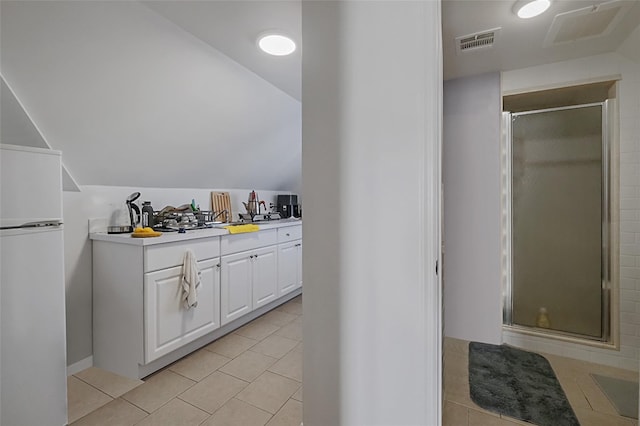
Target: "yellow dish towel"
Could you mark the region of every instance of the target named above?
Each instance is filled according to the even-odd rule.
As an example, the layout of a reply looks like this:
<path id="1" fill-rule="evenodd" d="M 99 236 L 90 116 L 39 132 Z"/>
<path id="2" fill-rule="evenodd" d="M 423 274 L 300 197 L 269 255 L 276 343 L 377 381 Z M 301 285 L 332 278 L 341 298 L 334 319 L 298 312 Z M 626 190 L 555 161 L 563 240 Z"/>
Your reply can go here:
<path id="1" fill-rule="evenodd" d="M 230 234 L 236 234 L 240 233 L 255 232 L 260 230 L 259 226 L 254 224 L 246 224 L 242 225 L 237 225 L 225 226 L 224 228 L 228 230 Z"/>

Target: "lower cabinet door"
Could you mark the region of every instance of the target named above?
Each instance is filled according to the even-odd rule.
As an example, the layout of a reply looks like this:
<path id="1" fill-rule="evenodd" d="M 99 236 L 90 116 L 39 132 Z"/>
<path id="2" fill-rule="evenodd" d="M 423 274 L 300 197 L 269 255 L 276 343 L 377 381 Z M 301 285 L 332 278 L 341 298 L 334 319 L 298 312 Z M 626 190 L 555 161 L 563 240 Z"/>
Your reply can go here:
<path id="1" fill-rule="evenodd" d="M 256 309 L 271 302 L 277 298 L 277 269 L 278 265 L 277 258 L 278 254 L 277 250 L 277 246 L 270 246 L 253 251 L 253 297 L 253 309 Z"/>
<path id="2" fill-rule="evenodd" d="M 145 350 L 145 363 L 150 362 L 220 327 L 220 267 L 218 259 L 197 262 L 201 273 L 200 284 L 197 288 L 197 306 L 188 309 L 183 306 L 182 273 L 182 267 L 174 267 L 145 274 L 144 284 Z"/>
<path id="3" fill-rule="evenodd" d="M 224 325 L 252 311 L 252 284 L 251 279 L 253 255 L 249 251 L 221 257 L 221 324 Z"/>
<path id="4" fill-rule="evenodd" d="M 278 289 L 279 295 L 284 295 L 298 287 L 298 269 L 297 265 L 298 261 L 298 247 L 296 241 L 278 245 Z"/>

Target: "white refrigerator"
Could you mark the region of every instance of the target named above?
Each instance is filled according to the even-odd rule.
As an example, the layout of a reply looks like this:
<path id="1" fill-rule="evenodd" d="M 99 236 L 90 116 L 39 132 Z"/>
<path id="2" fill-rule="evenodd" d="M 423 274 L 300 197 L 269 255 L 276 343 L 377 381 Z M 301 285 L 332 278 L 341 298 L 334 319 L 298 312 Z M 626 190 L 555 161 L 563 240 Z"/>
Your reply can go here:
<path id="1" fill-rule="evenodd" d="M 61 152 L 52 150 L 0 144 L 0 260 L 0 426 L 67 425 L 66 352 L 65 301 L 62 206 Z"/>

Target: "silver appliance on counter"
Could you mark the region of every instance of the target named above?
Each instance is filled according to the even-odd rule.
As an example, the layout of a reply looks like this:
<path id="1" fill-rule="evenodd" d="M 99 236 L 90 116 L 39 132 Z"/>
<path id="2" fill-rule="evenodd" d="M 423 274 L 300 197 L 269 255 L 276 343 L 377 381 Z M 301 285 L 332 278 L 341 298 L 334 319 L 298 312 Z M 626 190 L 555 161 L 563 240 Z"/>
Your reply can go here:
<path id="1" fill-rule="evenodd" d="M 0 144 L 0 256 L 1 260 L 0 301 L 0 385 L 0 425 L 44 425 L 59 426 L 67 424 L 66 326 L 65 313 L 64 249 L 62 222 L 62 191 L 61 152 L 52 150 Z"/>

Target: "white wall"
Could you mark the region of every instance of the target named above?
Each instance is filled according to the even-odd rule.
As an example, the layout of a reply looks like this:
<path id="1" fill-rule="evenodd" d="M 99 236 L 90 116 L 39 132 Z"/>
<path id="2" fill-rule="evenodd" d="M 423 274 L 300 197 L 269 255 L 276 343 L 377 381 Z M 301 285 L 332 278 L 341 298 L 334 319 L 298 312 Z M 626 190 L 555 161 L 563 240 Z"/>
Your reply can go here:
<path id="1" fill-rule="evenodd" d="M 142 194 L 138 201 L 140 205 L 144 201 L 151 201 L 154 209 L 159 210 L 168 205 L 177 206 L 190 203 L 193 198 L 203 210 L 210 210 L 210 191 L 223 189 L 199 189 L 191 188 L 177 189 L 103 186 L 81 186 L 81 192 L 64 192 L 64 223 L 66 294 L 67 324 L 67 352 L 68 366 L 86 359 L 92 355 L 92 259 L 91 242 L 88 238 L 89 230 L 89 219 L 105 219 L 98 227 L 105 231 L 107 225 L 127 225 L 129 220 L 124 200 L 132 193 L 137 191 Z M 237 213 L 244 212 L 241 202 L 247 200 L 250 189 L 230 190 L 234 219 L 237 219 Z M 276 195 L 280 192 L 270 191 L 257 191 L 260 200 L 264 200 L 267 206 L 272 202 L 276 203 Z"/>
<path id="2" fill-rule="evenodd" d="M 619 162 L 620 184 L 620 244 L 619 248 L 620 260 L 620 335 L 621 347 L 619 351 L 602 349 L 588 346 L 557 342 L 547 339 L 534 338 L 507 332 L 504 337 L 506 342 L 527 348 L 625 368 L 638 371 L 638 358 L 640 346 L 640 119 L 640 63 L 631 61 L 617 52 L 574 60 L 505 72 L 501 75 L 504 93 L 517 93 L 542 88 L 556 87 L 601 79 L 617 75 L 622 77 L 618 94 L 620 154 Z"/>
<path id="3" fill-rule="evenodd" d="M 205 43 L 138 2 L 83 1 L 2 1 L 0 21 L 1 73 L 51 146 L 63 152 L 65 164 L 79 185 L 94 185 L 215 188 L 219 187 L 294 190 L 299 187 L 301 172 L 301 107 L 299 102 Z"/>
<path id="4" fill-rule="evenodd" d="M 331 425 L 435 425 L 440 423 L 440 292 L 435 270 L 440 238 L 437 224 L 440 172 L 439 168 L 441 83 L 440 2 L 303 2 L 303 177 L 305 210 L 304 285 L 304 426 Z"/>
<path id="5" fill-rule="evenodd" d="M 501 342 L 502 309 L 500 263 L 501 259 L 500 226 L 500 117 L 501 109 L 500 76 L 497 72 L 477 76 L 446 81 L 444 85 L 443 146 L 444 222 L 444 331 L 446 336 L 460 339 L 497 344 Z"/>

